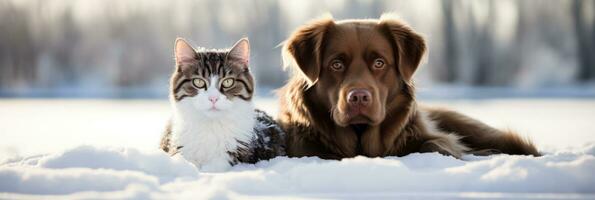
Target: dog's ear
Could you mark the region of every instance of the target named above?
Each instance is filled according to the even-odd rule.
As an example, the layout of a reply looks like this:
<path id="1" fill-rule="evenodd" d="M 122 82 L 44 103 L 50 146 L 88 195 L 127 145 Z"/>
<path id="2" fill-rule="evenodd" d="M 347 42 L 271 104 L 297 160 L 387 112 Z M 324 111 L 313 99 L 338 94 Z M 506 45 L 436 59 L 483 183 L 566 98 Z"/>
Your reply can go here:
<path id="1" fill-rule="evenodd" d="M 328 28 L 334 24 L 332 17 L 326 17 L 314 20 L 299 28 L 286 40 L 283 49 L 283 60 L 285 67 L 292 67 L 301 73 L 306 76 L 309 86 L 314 85 L 318 79 L 321 67 L 320 65 L 321 53 L 321 48 L 323 44 L 324 35 Z"/>
<path id="2" fill-rule="evenodd" d="M 424 38 L 414 31 L 407 25 L 395 16 L 388 14 L 389 15 L 384 14 L 380 19 L 379 25 L 386 30 L 389 36 L 395 44 L 396 50 L 396 57 L 398 60 L 398 70 L 399 72 L 407 83 L 411 83 L 411 78 L 418 67 L 426 50 L 426 46 Z"/>

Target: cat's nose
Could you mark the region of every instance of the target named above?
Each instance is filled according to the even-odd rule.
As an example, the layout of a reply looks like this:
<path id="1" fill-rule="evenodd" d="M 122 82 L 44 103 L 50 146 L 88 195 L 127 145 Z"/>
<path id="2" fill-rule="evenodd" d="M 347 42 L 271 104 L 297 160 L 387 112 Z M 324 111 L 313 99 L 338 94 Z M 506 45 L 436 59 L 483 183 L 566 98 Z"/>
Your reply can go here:
<path id="1" fill-rule="evenodd" d="M 217 102 L 218 101 L 218 97 L 214 96 L 211 96 L 207 99 L 209 99 L 209 101 L 213 103 L 213 104 Z"/>

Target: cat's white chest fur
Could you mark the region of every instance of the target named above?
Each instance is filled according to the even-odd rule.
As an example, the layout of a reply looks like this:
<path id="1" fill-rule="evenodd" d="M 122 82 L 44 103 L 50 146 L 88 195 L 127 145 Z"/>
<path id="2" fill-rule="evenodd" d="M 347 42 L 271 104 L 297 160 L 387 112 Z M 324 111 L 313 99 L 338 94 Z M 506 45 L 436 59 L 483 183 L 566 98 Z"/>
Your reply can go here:
<path id="1" fill-rule="evenodd" d="M 172 125 L 172 142 L 174 147 L 182 146 L 179 150 L 180 154 L 187 160 L 191 162 L 202 171 L 216 172 L 217 171 L 224 171 L 230 168 L 232 159 L 228 153 L 236 150 L 242 144 L 239 142 L 249 143 L 253 136 L 253 127 L 256 120 L 253 102 L 240 100 L 231 101 L 230 109 L 215 111 L 198 111 L 195 99 L 201 97 L 190 97 L 173 104 L 175 111 Z"/>

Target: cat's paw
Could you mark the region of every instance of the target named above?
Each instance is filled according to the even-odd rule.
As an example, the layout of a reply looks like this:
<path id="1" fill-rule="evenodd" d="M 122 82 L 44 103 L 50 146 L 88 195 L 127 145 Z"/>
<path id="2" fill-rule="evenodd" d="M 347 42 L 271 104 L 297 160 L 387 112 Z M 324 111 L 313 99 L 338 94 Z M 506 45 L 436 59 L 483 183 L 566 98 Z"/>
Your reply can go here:
<path id="1" fill-rule="evenodd" d="M 209 162 L 201 166 L 199 171 L 204 172 L 223 172 L 227 171 L 231 168 L 231 164 L 226 160 L 217 160 L 219 161 L 215 161 Z"/>

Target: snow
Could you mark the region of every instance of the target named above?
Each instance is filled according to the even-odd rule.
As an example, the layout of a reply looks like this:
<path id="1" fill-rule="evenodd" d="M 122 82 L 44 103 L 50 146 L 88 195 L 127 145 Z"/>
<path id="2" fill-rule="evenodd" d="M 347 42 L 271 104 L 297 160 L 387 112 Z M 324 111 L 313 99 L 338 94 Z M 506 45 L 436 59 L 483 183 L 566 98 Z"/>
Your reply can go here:
<path id="1" fill-rule="evenodd" d="M 241 164 L 224 173 L 207 173 L 198 171 L 193 165 L 178 156 L 171 158 L 157 149 L 158 140 L 169 112 L 169 106 L 163 101 L 129 100 L 125 101 L 99 100 L 0 100 L 0 133 L 4 136 L 0 143 L 0 194 L 0 199 L 113 199 L 198 199 L 202 198 L 225 199 L 318 199 L 322 198 L 377 199 L 387 198 L 424 199 L 474 199 L 478 198 L 505 199 L 595 199 L 595 137 L 593 133 L 595 114 L 595 101 L 564 99 L 548 100 L 508 99 L 510 100 L 433 101 L 429 104 L 448 106 L 499 127 L 514 129 L 531 137 L 545 154 L 541 157 L 498 155 L 488 157 L 466 156 L 461 160 L 435 153 L 413 154 L 403 157 L 370 158 L 358 157 L 339 161 L 314 158 L 294 158 L 280 157 L 253 165 Z M 257 106 L 272 114 L 276 113 L 276 102 L 271 99 L 257 99 Z"/>
<path id="2" fill-rule="evenodd" d="M 263 161 L 254 165 L 242 164 L 225 173 L 200 173 L 192 165 L 179 157 L 170 158 L 165 154 L 158 151 L 141 152 L 132 148 L 108 149 L 89 146 L 81 146 L 59 153 L 29 158 L 16 162 L 6 163 L 0 167 L 0 191 L 5 198 L 30 197 L 37 195 L 65 195 L 60 197 L 71 199 L 95 196 L 130 198 L 177 198 L 200 197 L 209 198 L 258 197 L 264 195 L 276 197 L 283 196 L 293 196 L 305 198 L 322 197 L 341 197 L 356 196 L 395 197 L 415 193 L 435 193 L 437 197 L 445 197 L 439 195 L 458 193 L 460 198 L 471 193 L 475 195 L 492 195 L 532 193 L 536 195 L 551 195 L 555 194 L 559 197 L 594 198 L 595 185 L 595 144 L 590 144 L 571 151 L 562 151 L 537 158 L 526 156 L 511 156 L 501 155 L 486 157 L 466 156 L 462 161 L 436 153 L 414 154 L 404 157 L 371 158 L 359 157 L 338 161 L 313 158 L 295 158 L 279 157 L 269 161 Z"/>

